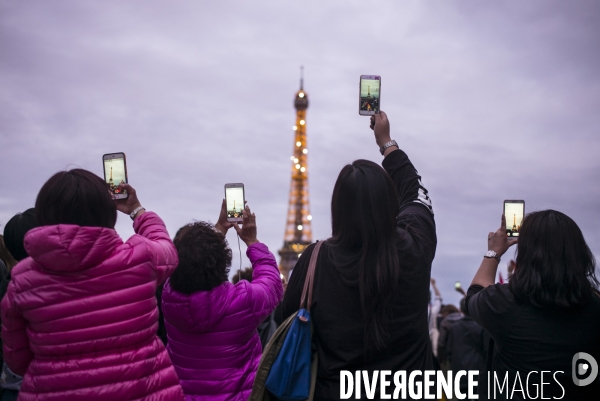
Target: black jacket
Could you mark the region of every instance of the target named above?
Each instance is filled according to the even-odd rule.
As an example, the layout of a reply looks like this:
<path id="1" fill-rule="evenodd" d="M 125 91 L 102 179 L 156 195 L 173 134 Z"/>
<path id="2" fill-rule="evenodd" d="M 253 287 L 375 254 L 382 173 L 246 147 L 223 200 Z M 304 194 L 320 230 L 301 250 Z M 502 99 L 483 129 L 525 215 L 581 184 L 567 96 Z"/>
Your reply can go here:
<path id="1" fill-rule="evenodd" d="M 428 303 L 431 266 L 436 247 L 435 225 L 430 201 L 427 192 L 420 182 L 420 177 L 405 153 L 399 149 L 388 155 L 382 163 L 394 182 L 399 195 L 401 207 L 397 219 L 399 268 L 401 276 L 396 288 L 397 297 L 394 306 L 395 319 L 392 323 L 393 339 L 386 350 L 369 355 L 364 352 L 365 346 L 363 338 L 364 320 L 361 310 L 358 286 L 358 268 L 338 269 L 332 262 L 330 257 L 332 250 L 325 241 L 320 251 L 316 267 L 311 314 L 314 325 L 314 339 L 318 348 L 319 363 L 315 399 L 340 399 L 340 370 L 354 371 L 359 370 L 405 370 L 409 371 L 433 369 L 432 353 L 428 330 Z M 298 309 L 309 260 L 315 245 L 311 245 L 302 254 L 295 267 L 287 288 L 284 299 L 276 312 L 276 318 L 280 323 Z M 364 386 L 361 395 L 365 398 Z"/>

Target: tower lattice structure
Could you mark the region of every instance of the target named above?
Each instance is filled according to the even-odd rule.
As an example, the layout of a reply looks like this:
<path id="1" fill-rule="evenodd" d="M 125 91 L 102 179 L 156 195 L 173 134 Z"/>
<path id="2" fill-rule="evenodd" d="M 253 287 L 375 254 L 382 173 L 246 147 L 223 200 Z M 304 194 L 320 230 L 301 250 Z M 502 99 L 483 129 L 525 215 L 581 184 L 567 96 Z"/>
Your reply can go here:
<path id="1" fill-rule="evenodd" d="M 303 78 L 300 80 L 300 90 L 295 94 L 294 106 L 296 110 L 296 123 L 293 128 L 295 134 L 294 138 L 293 153 L 291 157 L 291 179 L 287 220 L 283 247 L 278 251 L 281 258 L 279 267 L 282 274 L 288 279 L 291 272 L 304 249 L 312 243 L 311 217 L 309 207 L 308 170 L 307 156 L 308 152 L 306 129 L 306 111 L 308 107 L 308 97 L 303 88 Z"/>

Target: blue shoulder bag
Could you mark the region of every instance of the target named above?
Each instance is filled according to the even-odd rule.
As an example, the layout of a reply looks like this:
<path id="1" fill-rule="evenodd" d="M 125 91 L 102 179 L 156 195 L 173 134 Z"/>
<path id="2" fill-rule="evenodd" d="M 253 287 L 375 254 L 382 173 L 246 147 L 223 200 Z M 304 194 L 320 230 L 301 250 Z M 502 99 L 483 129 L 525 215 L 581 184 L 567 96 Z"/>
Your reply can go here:
<path id="1" fill-rule="evenodd" d="M 300 302 L 300 307 L 287 333 L 280 351 L 272 365 L 265 383 L 266 389 L 279 399 L 285 401 L 299 401 L 308 399 L 314 391 L 314 383 L 310 383 L 315 379 L 317 366 L 312 357 L 312 322 L 310 316 L 310 310 L 312 302 L 312 293 L 315 267 L 319 251 L 323 241 L 319 241 L 315 246 L 311 256 Z"/>

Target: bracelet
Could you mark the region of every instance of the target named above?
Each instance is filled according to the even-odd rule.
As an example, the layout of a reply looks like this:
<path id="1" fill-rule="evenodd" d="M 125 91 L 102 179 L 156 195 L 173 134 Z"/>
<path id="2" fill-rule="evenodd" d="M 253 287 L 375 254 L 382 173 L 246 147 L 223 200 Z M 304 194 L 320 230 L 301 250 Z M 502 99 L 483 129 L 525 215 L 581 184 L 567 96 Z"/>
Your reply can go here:
<path id="1" fill-rule="evenodd" d="M 141 206 L 138 206 L 131 214 L 130 212 L 130 217 L 133 221 L 134 220 L 136 216 L 141 210 L 145 210 L 145 208 Z"/>
<path id="2" fill-rule="evenodd" d="M 398 145 L 396 141 L 395 140 L 391 140 L 380 147 L 380 152 L 383 156 L 386 149 L 392 146 L 394 146 L 398 147 Z"/>

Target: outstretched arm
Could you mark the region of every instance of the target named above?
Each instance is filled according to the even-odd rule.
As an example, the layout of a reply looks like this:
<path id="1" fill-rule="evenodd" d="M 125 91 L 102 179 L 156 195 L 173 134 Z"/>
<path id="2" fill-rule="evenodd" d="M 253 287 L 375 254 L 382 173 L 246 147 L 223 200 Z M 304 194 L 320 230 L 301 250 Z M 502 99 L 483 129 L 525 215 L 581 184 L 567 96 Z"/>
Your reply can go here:
<path id="1" fill-rule="evenodd" d="M 396 219 L 396 224 L 401 233 L 401 238 L 405 238 L 402 247 L 409 247 L 415 250 L 424 252 L 428 258 L 433 259 L 437 242 L 431 201 L 425 188 L 421 182 L 421 178 L 406 154 L 396 146 L 391 146 L 385 150 L 382 165 L 392 179 L 399 197 L 400 207 L 399 213 Z M 390 141 L 390 125 L 386 114 L 383 111 L 373 117 L 371 127 L 374 131 L 377 144 L 381 146 Z"/>
<path id="2" fill-rule="evenodd" d="M 428 192 L 422 184 L 420 175 L 419 175 L 406 154 L 396 146 L 389 146 L 384 153 L 384 157 L 383 166 L 394 182 L 399 196 L 401 206 L 401 210 L 410 204 L 415 202 L 423 205 L 433 214 L 431 202 Z M 380 114 L 373 116 L 371 122 L 371 127 L 374 131 L 376 142 L 380 147 L 391 141 L 390 132 L 390 124 L 386 114 L 382 111 Z"/>
<path id="3" fill-rule="evenodd" d="M 472 281 L 471 286 L 475 285 L 479 285 L 485 288 L 494 284 L 499 261 L 491 257 L 484 257 L 482 262 Z M 488 250 L 494 251 L 498 256 L 502 256 L 507 251 L 509 247 L 517 243 L 517 239 L 508 239 L 505 230 L 505 217 L 503 213 L 501 220 L 501 227 L 495 232 L 490 232 L 488 235 Z"/>

